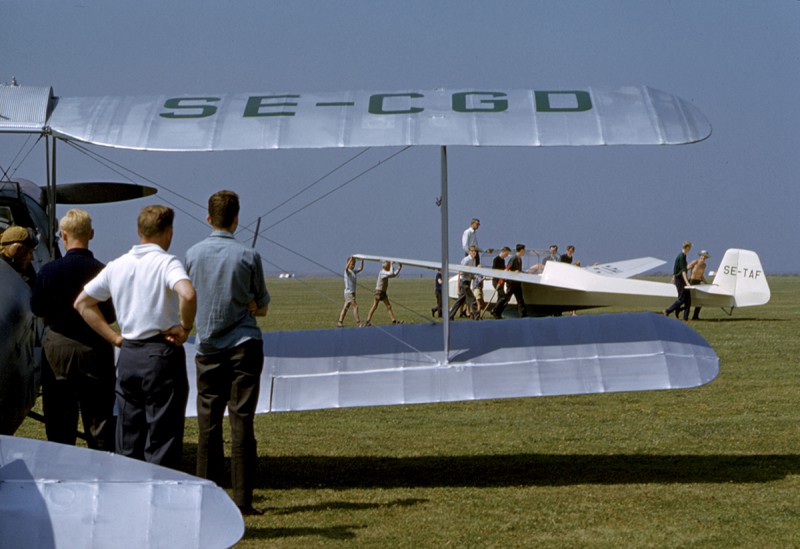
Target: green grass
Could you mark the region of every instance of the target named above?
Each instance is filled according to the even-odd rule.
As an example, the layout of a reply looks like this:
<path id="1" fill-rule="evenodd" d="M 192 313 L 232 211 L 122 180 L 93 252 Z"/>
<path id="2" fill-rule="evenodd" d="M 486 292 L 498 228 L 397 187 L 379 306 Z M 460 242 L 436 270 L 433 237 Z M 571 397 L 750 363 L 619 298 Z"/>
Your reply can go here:
<path id="1" fill-rule="evenodd" d="M 768 306 L 738 310 L 729 318 L 720 310 L 704 309 L 705 320 L 691 324 L 719 353 L 722 373 L 712 384 L 692 390 L 555 397 L 261 415 L 256 420 L 260 459 L 255 504 L 268 510 L 265 516 L 249 518 L 241 547 L 800 547 L 800 444 L 798 440 L 800 375 L 800 277 L 771 277 L 772 301 Z M 341 280 L 325 279 L 311 281 L 269 280 L 273 301 L 264 328 L 268 330 L 333 327 L 341 305 Z M 391 282 L 389 293 L 399 318 L 412 322 L 428 319 L 433 300 L 432 280 L 401 277 Z M 192 472 L 196 435 L 194 420 L 187 421 L 184 467 Z M 43 428 L 26 419 L 20 434 L 43 439 Z M 362 318 L 372 301 L 368 283 L 359 291 Z M 389 322 L 382 305 L 374 317 L 380 324 Z"/>

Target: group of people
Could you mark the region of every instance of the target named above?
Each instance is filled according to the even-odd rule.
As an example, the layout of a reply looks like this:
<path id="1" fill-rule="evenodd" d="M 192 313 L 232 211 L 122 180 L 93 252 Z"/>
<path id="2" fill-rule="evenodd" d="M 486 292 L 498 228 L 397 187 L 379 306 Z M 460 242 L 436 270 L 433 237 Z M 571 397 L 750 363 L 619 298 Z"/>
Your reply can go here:
<path id="1" fill-rule="evenodd" d="M 504 310 L 513 296 L 516 300 L 520 318 L 527 316 L 527 308 L 523 298 L 522 283 L 514 280 L 508 280 L 498 277 L 492 279 L 492 284 L 497 300 L 493 307 L 483 300 L 483 276 L 471 273 L 460 272 L 458 276 L 458 298 L 449 311 L 449 319 L 454 321 L 456 313 L 461 309 L 462 315 L 478 321 L 487 309 L 495 319 L 501 319 Z M 469 226 L 462 234 L 462 247 L 466 256 L 460 261 L 463 266 L 480 266 L 480 255 L 482 251 L 479 246 L 476 233 L 480 226 L 480 220 L 473 217 Z M 519 272 L 523 272 L 523 259 L 526 253 L 526 245 L 517 243 L 514 256 L 508 260 L 512 250 L 505 245 L 493 260 L 491 269 Z M 558 261 L 580 266 L 580 262 L 574 260 L 575 247 L 569 244 L 565 254 L 559 256 L 557 244 L 550 245 L 549 254 L 534 269 L 541 270 L 547 261 Z M 436 284 L 437 306 L 432 309 L 432 314 L 441 316 L 441 274 L 437 274 Z M 486 253 L 492 254 L 495 249 L 486 249 Z"/>
<path id="2" fill-rule="evenodd" d="M 185 413 L 189 387 L 183 346 L 196 324 L 196 349 L 198 437 L 196 473 L 221 485 L 224 481 L 223 416 L 227 407 L 231 428 L 231 477 L 234 501 L 244 514 L 262 514 L 251 502 L 258 457 L 253 425 L 264 359 L 261 330 L 255 317 L 266 316 L 270 300 L 259 253 L 234 239 L 239 220 L 239 198 L 233 191 L 220 191 L 209 197 L 207 220 L 212 229 L 210 236 L 188 249 L 184 263 L 168 252 L 173 238 L 174 210 L 162 205 L 145 206 L 136 219 L 139 242 L 129 252 L 103 266 L 88 248 L 94 234 L 89 213 L 78 209 L 69 210 L 58 224 L 66 255 L 43 265 L 33 286 L 31 302 L 33 313 L 44 318 L 47 328 L 43 349 L 49 367 L 43 368 L 43 405 L 48 439 L 74 445 L 79 409 L 89 446 L 173 468 L 179 467 L 182 457 Z M 113 347 L 120 348 L 115 371 Z M 116 402 L 118 417 L 112 414 Z M 116 320 L 119 332 L 111 327 Z"/>
<path id="3" fill-rule="evenodd" d="M 522 291 L 522 283 L 514 280 L 505 280 L 501 277 L 492 278 L 492 284 L 496 298 L 496 304 L 490 309 L 491 297 L 488 304 L 483 297 L 483 275 L 466 272 L 458 272 L 458 297 L 448 311 L 449 320 L 454 320 L 457 313 L 461 312 L 461 316 L 479 320 L 488 309 L 494 318 L 501 319 L 503 312 L 512 297 L 516 299 L 519 315 L 523 317 L 527 316 L 527 310 Z M 356 268 L 357 260 L 353 256 L 347 258 L 344 271 L 344 303 L 337 321 L 337 327 L 343 327 L 347 313 L 352 308 L 356 326 L 371 326 L 373 316 L 380 303 L 384 304 L 393 324 L 404 323 L 395 317 L 387 292 L 389 279 L 398 276 L 401 267 L 388 261 L 384 262 L 378 276 L 372 305 L 365 322 L 361 321 L 356 297 L 357 275 L 363 270 L 364 260 Z M 494 249 L 483 250 L 479 247 L 477 233 L 480 226 L 480 219 L 472 218 L 469 227 L 463 232 L 461 241 L 464 254 L 461 265 L 467 267 L 480 267 L 481 252 L 492 254 Z M 526 246 L 522 244 L 517 244 L 512 258 L 507 260 L 512 251 L 509 247 L 503 247 L 493 259 L 492 269 L 514 272 L 522 272 Z M 538 267 L 540 268 L 549 261 L 558 261 L 581 266 L 574 258 L 575 247 L 571 245 L 567 246 L 566 253 L 558 256 L 558 245 L 551 245 L 549 254 Z M 431 316 L 441 318 L 443 314 L 442 291 L 443 277 L 441 271 L 437 271 L 434 278 L 436 305 L 431 308 Z"/>
<path id="4" fill-rule="evenodd" d="M 388 288 L 389 280 L 398 276 L 403 265 L 387 261 L 383 262 L 381 271 L 379 271 L 373 296 L 373 302 L 365 322 L 361 321 L 356 297 L 357 283 L 357 274 L 363 270 L 364 264 L 363 258 L 356 270 L 356 258 L 351 256 L 347 259 L 344 272 L 344 304 L 337 322 L 337 327 L 344 327 L 344 321 L 348 311 L 352 305 L 355 323 L 357 327 L 372 326 L 372 319 L 380 303 L 383 303 L 393 324 L 403 324 L 403 320 L 398 320 L 393 311 L 391 303 L 388 297 Z"/>
<path id="5" fill-rule="evenodd" d="M 691 305 L 691 296 L 690 287 L 705 283 L 706 260 L 711 256 L 705 249 L 698 253 L 698 259 L 688 262 L 687 255 L 691 250 L 692 242 L 685 241 L 680 252 L 676 257 L 673 268 L 673 282 L 676 287 L 678 295 L 676 301 L 668 308 L 662 311 L 663 315 L 668 316 L 674 313 L 677 319 L 683 310 L 683 320 L 688 322 Z M 695 307 L 691 320 L 699 320 L 701 307 Z"/>

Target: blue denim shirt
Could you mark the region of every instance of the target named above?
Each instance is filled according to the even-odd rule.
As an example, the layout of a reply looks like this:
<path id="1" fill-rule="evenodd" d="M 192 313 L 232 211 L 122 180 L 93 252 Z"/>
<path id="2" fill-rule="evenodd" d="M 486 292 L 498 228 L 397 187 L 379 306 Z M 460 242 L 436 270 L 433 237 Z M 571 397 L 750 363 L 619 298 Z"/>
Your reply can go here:
<path id="1" fill-rule="evenodd" d="M 254 250 L 235 240 L 232 234 L 225 231 L 213 231 L 209 237 L 191 247 L 186 254 L 186 268 L 197 294 L 197 312 L 196 316 L 197 338 L 197 350 L 199 354 L 209 354 L 232 348 L 249 339 L 261 339 L 261 331 L 255 318 L 247 311 L 247 304 L 255 300 L 258 309 L 269 303 L 270 297 L 266 287 L 260 255 Z"/>

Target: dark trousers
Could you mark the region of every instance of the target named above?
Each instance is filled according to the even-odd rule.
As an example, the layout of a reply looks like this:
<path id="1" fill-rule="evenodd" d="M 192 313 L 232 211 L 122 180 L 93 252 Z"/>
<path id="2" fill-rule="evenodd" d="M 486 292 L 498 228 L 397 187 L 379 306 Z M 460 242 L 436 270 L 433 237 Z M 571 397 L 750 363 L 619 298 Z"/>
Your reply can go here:
<path id="1" fill-rule="evenodd" d="M 678 295 L 677 300 L 664 312 L 668 315 L 674 312 L 679 312 L 683 309 L 684 320 L 688 320 L 689 316 L 689 310 L 691 306 L 691 291 L 685 288 L 686 284 L 682 276 L 675 276 L 675 284 Z"/>
<path id="2" fill-rule="evenodd" d="M 512 296 L 516 298 L 519 315 L 521 317 L 527 317 L 527 310 L 523 295 L 521 282 L 508 282 L 506 288 L 504 295 L 499 299 L 494 308 L 493 311 L 496 316 L 502 316 L 502 313 Z"/>
<path id="3" fill-rule="evenodd" d="M 115 418 L 113 414 L 115 397 L 115 372 L 113 347 L 108 343 L 101 343 L 93 348 L 56 332 L 49 330 L 45 336 L 43 346 L 48 365 L 42 368 L 42 403 L 47 437 L 49 441 L 72 445 L 76 443 L 79 412 L 81 417 L 88 447 L 108 451 L 114 451 Z"/>
<path id="4" fill-rule="evenodd" d="M 449 319 L 453 321 L 457 311 L 466 303 L 466 306 L 472 318 L 477 319 L 479 314 L 477 310 L 477 303 L 471 288 L 471 280 L 462 280 L 459 286 L 459 297 L 449 311 Z"/>
<path id="5" fill-rule="evenodd" d="M 699 319 L 699 315 L 702 308 L 703 307 L 699 307 L 695 306 L 694 312 L 692 316 L 692 320 L 697 320 Z M 689 281 L 691 286 L 699 285 L 703 283 L 703 279 L 690 279 Z"/>
<path id="6" fill-rule="evenodd" d="M 495 291 L 495 303 L 497 303 L 505 298 L 505 283 L 497 279 L 493 279 L 492 284 Z"/>
<path id="7" fill-rule="evenodd" d="M 184 348 L 167 342 L 163 337 L 158 336 L 147 340 L 123 342 L 118 359 L 118 375 L 116 388 L 118 413 L 116 436 L 116 453 L 172 468 L 178 468 L 181 461 L 186 403 L 188 396 L 188 381 L 186 369 Z"/>
<path id="8" fill-rule="evenodd" d="M 227 406 L 231 431 L 231 480 L 234 502 L 241 507 L 251 506 L 256 473 L 257 455 L 257 443 L 254 433 L 253 423 L 260 390 L 260 380 L 264 360 L 263 341 L 251 339 L 231 349 L 212 354 L 196 355 L 197 385 L 198 440 L 197 455 L 197 475 L 222 485 L 224 480 L 223 423 L 224 412 Z"/>
<path id="9" fill-rule="evenodd" d="M 436 303 L 436 307 L 432 308 L 432 315 L 437 316 L 441 318 L 442 316 L 442 293 L 441 289 L 437 289 L 435 292 Z"/>

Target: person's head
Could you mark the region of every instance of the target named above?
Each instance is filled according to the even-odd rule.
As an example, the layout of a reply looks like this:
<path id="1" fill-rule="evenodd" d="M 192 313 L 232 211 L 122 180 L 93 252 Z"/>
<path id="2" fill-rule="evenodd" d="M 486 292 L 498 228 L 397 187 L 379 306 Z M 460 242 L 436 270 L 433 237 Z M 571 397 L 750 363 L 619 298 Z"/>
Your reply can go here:
<path id="1" fill-rule="evenodd" d="M 682 248 L 682 249 L 684 253 L 688 253 L 691 249 L 692 247 L 692 243 L 689 241 L 684 241 Z"/>
<path id="2" fill-rule="evenodd" d="M 566 252 L 569 257 L 572 257 L 574 253 L 575 249 L 576 248 L 572 245 L 568 245 L 566 248 Z"/>
<path id="3" fill-rule="evenodd" d="M 352 256 L 347 257 L 346 265 L 346 269 L 351 270 L 355 267 L 356 262 L 356 258 Z"/>
<path id="4" fill-rule="evenodd" d="M 705 262 L 710 256 L 710 255 L 706 250 L 702 250 L 698 255 L 699 255 L 699 259 L 701 262 Z"/>
<path id="5" fill-rule="evenodd" d="M 208 215 L 207 219 L 214 229 L 221 229 L 233 232 L 238 224 L 238 216 L 240 208 L 238 195 L 235 192 L 227 190 L 223 190 L 211 195 L 208 201 Z"/>
<path id="6" fill-rule="evenodd" d="M 59 225 L 62 240 L 66 249 L 79 248 L 88 246 L 88 242 L 93 238 L 94 234 L 92 226 L 92 220 L 88 212 L 81 209 L 70 209 L 60 220 Z"/>
<path id="7" fill-rule="evenodd" d="M 500 257 L 504 258 L 504 259 L 510 254 L 511 250 L 509 247 L 505 246 L 499 252 Z"/>
<path id="8" fill-rule="evenodd" d="M 549 250 L 551 254 L 554 254 L 558 252 L 558 246 L 554 244 L 552 244 L 551 246 L 550 244 Z"/>
<path id="9" fill-rule="evenodd" d="M 525 251 L 526 248 L 524 244 L 517 244 L 516 247 L 516 254 L 520 256 L 523 255 L 524 255 Z"/>
<path id="10" fill-rule="evenodd" d="M 480 224 L 480 220 L 476 218 L 472 218 L 470 226 L 473 230 L 477 230 L 479 228 Z"/>
<path id="11" fill-rule="evenodd" d="M 0 248 L 5 256 L 13 260 L 20 268 L 25 269 L 29 266 L 33 259 L 33 250 L 36 245 L 36 241 L 26 228 L 19 226 L 12 226 L 5 230 L 0 237 Z"/>
<path id="12" fill-rule="evenodd" d="M 387 261 L 384 261 L 383 264 L 383 270 L 387 270 L 387 271 L 391 269 L 391 262 Z"/>
<path id="13" fill-rule="evenodd" d="M 155 243 L 160 245 L 164 250 L 168 249 L 172 239 L 174 216 L 174 210 L 162 205 L 145 206 L 140 212 L 137 221 L 137 231 L 141 241 L 144 243 Z"/>
<path id="14" fill-rule="evenodd" d="M 472 245 L 473 246 L 469 246 L 468 251 L 468 252 L 471 258 L 476 256 L 478 252 L 478 248 L 476 246 Z"/>

